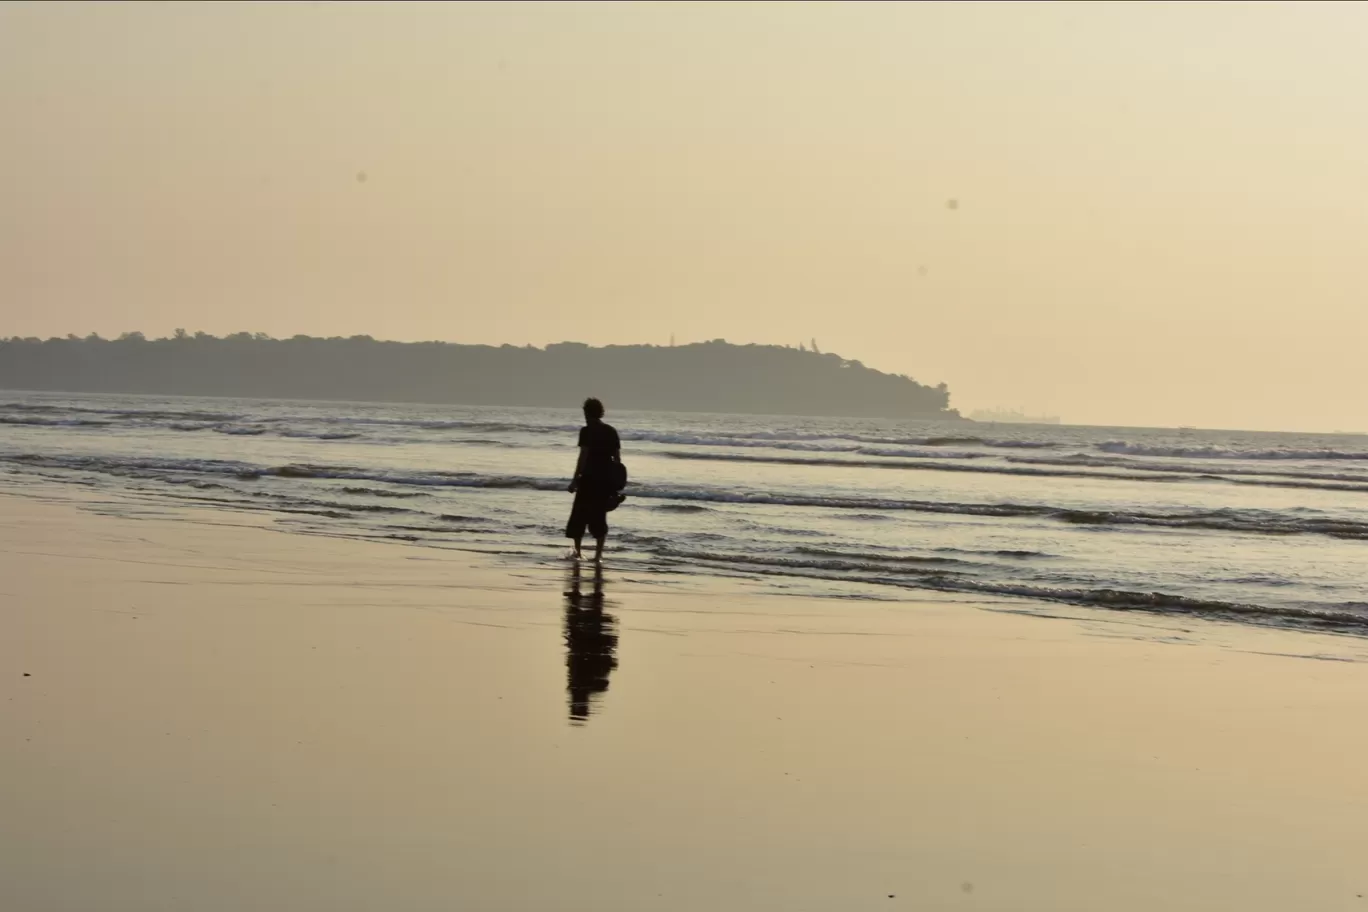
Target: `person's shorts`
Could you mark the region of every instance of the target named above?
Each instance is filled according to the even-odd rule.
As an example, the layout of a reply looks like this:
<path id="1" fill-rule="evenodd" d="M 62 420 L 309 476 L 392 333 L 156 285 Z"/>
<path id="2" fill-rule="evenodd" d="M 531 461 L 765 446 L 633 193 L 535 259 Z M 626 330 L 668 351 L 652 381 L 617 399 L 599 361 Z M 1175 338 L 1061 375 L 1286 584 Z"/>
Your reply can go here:
<path id="1" fill-rule="evenodd" d="M 591 488 L 581 488 L 576 494 L 565 532 L 566 537 L 574 539 L 582 538 L 587 530 L 590 535 L 597 539 L 606 537 L 608 531 L 607 516 L 610 494 L 606 494 Z"/>

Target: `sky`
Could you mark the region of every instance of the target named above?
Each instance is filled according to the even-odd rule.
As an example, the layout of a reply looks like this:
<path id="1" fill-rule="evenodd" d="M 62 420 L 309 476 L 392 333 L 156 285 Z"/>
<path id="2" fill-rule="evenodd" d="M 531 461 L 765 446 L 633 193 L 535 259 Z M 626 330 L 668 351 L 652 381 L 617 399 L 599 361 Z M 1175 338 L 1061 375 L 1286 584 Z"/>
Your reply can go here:
<path id="1" fill-rule="evenodd" d="M 1094 424 L 1368 431 L 1368 4 L 411 3 L 8 3 L 0 16 L 0 337 L 194 330 L 502 343 L 802 342 L 949 389 L 962 411 L 1003 405 Z"/>

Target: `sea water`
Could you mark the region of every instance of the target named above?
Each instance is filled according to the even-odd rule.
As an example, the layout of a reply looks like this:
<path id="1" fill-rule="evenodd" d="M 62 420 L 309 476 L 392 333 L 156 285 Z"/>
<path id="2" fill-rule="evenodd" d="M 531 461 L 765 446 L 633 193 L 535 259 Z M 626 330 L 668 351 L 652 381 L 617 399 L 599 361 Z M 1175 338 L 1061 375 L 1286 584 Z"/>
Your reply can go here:
<path id="1" fill-rule="evenodd" d="M 707 575 L 739 576 L 765 588 L 821 596 L 898 599 L 943 595 L 1011 600 L 1028 607 L 1067 604 L 1091 609 L 1192 614 L 1241 622 L 1368 633 L 1368 436 L 634 412 L 611 413 L 631 476 L 626 503 L 611 515 L 610 565 L 664 583 Z M 540 409 L 0 392 L 0 485 L 13 491 L 77 486 L 131 512 L 186 506 L 264 514 L 282 529 L 496 553 L 502 560 L 529 565 L 562 559 L 579 416 L 576 408 Z"/>

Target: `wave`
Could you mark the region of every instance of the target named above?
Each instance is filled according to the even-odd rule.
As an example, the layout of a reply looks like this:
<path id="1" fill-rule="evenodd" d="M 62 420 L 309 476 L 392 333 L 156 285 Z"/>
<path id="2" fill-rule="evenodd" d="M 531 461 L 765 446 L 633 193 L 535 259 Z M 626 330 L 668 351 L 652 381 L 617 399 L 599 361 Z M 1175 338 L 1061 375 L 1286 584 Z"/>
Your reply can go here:
<path id="1" fill-rule="evenodd" d="M 176 471 L 197 474 L 222 474 L 235 475 L 256 469 L 250 464 L 232 460 L 190 459 L 183 460 L 153 457 L 109 457 L 74 455 L 28 454 L 0 455 L 0 461 L 35 467 L 59 469 L 92 471 L 97 473 L 118 475 L 136 471 L 167 472 Z"/>
<path id="2" fill-rule="evenodd" d="M 1120 509 L 1094 510 L 1035 503 L 974 503 L 780 492 L 760 492 L 719 487 L 635 483 L 628 487 L 631 498 L 670 501 L 680 504 L 748 504 L 883 513 L 909 512 L 930 514 L 1041 519 L 1069 524 L 1115 528 L 1126 527 L 1203 530 L 1278 536 L 1312 534 L 1351 540 L 1368 540 L 1368 522 L 1353 519 L 1244 509 L 1137 511 Z M 560 478 L 435 471 L 420 472 L 306 464 L 265 467 L 229 460 L 181 460 L 152 457 L 105 457 L 25 454 L 0 458 L 20 465 L 121 475 L 206 474 L 248 480 L 270 479 L 367 481 L 398 486 L 520 490 L 563 493 L 566 481 Z"/>
<path id="3" fill-rule="evenodd" d="M 675 459 L 698 461 L 713 461 L 796 466 L 864 468 L 905 470 L 920 469 L 939 471 L 1048 477 L 1096 478 L 1147 481 L 1171 481 L 1180 479 L 1131 473 L 1041 468 L 1019 468 L 1001 465 L 965 464 L 949 462 L 869 460 L 847 458 L 791 457 L 722 453 L 703 453 L 668 451 L 660 455 Z"/>
<path id="4" fill-rule="evenodd" d="M 413 498 L 426 496 L 426 492 L 407 492 L 391 491 L 365 487 L 348 486 L 342 488 L 343 493 L 354 495 L 372 496 L 390 498 Z"/>
<path id="5" fill-rule="evenodd" d="M 1368 635 L 1368 612 L 1360 612 L 1354 603 L 1311 607 L 1273 606 L 1192 597 L 1155 591 L 1146 592 L 1106 588 L 1061 588 L 999 583 L 954 581 L 946 588 L 979 594 L 989 594 L 1065 603 L 1091 608 L 1201 617 L 1206 619 L 1233 620 L 1279 626 L 1293 626 L 1332 632 Z"/>
<path id="6" fill-rule="evenodd" d="M 376 482 L 397 485 L 451 487 L 518 488 L 532 490 L 564 491 L 566 482 L 561 479 L 477 474 L 470 472 L 416 472 L 390 471 L 357 467 L 298 464 L 266 467 L 235 460 L 33 454 L 0 456 L 0 461 L 41 468 L 81 471 L 120 476 L 129 475 L 155 476 L 175 473 L 226 476 L 247 481 L 273 477 L 304 480 L 317 479 Z"/>
<path id="7" fill-rule="evenodd" d="M 49 414 L 56 413 L 65 413 L 108 416 L 112 418 L 135 419 L 158 421 L 195 420 L 213 422 L 235 421 L 244 418 L 242 414 L 191 410 L 142 409 L 134 408 L 100 408 L 85 406 L 11 402 L 0 404 L 0 410 Z"/>
<path id="8" fill-rule="evenodd" d="M 1368 540 L 1368 522 L 1341 518 L 1296 516 L 1252 510 L 1198 510 L 1162 512 L 1111 510 L 1083 510 L 1044 504 L 948 502 L 746 491 L 717 488 L 633 484 L 629 489 L 632 498 L 668 500 L 689 503 L 746 504 L 867 511 L 910 512 L 970 516 L 1042 518 L 1076 525 L 1123 526 L 1220 531 L 1267 535 L 1318 534 L 1336 538 Z M 479 475 L 475 473 L 439 473 L 405 477 L 400 473 L 387 473 L 376 479 L 398 484 L 424 484 L 460 487 L 519 489 L 560 492 L 565 488 L 563 479 Z M 301 477 L 352 478 L 365 474 L 348 469 L 311 467 L 284 467 L 267 472 Z"/>
<path id="9" fill-rule="evenodd" d="M 255 474 L 260 477 L 277 477 L 297 479 L 321 479 L 371 481 L 393 484 L 437 487 L 517 489 L 564 492 L 566 480 L 540 477 L 501 475 L 483 475 L 472 472 L 433 471 L 425 473 L 377 470 L 343 466 L 323 466 L 307 464 L 294 464 L 281 466 L 255 469 Z"/>
<path id="10" fill-rule="evenodd" d="M 0 413 L 6 410 L 27 413 L 99 415 L 108 419 L 156 424 L 182 431 L 214 430 L 224 433 L 255 433 L 232 428 L 270 426 L 260 433 L 296 434 L 278 428 L 320 424 L 331 428 L 388 427 L 420 432 L 445 431 L 538 435 L 573 435 L 579 428 L 579 424 L 471 418 L 405 417 L 397 415 L 279 414 L 155 408 L 99 407 L 11 402 L 0 406 Z M 1054 441 L 990 438 L 972 435 L 907 436 L 836 431 L 810 431 L 795 429 L 757 430 L 658 430 L 647 428 L 618 428 L 623 441 L 695 446 L 758 447 L 843 451 L 863 445 L 1034 449 L 1058 447 Z M 363 436 L 361 432 L 351 429 L 325 431 L 339 436 L 321 439 L 350 439 L 341 435 Z"/>
<path id="11" fill-rule="evenodd" d="M 1120 441 L 1108 441 L 1096 445 L 1096 449 L 1104 452 L 1136 456 L 1180 458 L 1243 460 L 1288 460 L 1309 461 L 1332 460 L 1368 460 L 1368 451 L 1346 451 L 1330 449 L 1303 449 L 1247 450 L 1216 446 L 1198 447 L 1177 447 L 1136 444 Z"/>
<path id="12" fill-rule="evenodd" d="M 647 429 L 619 429 L 619 436 L 623 441 L 648 442 L 671 445 L 765 448 L 839 452 L 859 452 L 869 445 L 907 447 L 980 447 L 1022 449 L 1050 449 L 1064 445 L 1053 441 L 1003 440 L 970 436 L 914 436 L 910 437 L 834 432 L 825 433 L 790 431 L 712 431 L 704 432 L 658 431 Z"/>
<path id="13" fill-rule="evenodd" d="M 1096 456 L 1082 453 L 1050 457 L 1007 455 L 1003 460 L 1015 464 L 1073 467 L 1078 466 L 1128 470 L 1149 473 L 1168 473 L 1228 476 L 1249 476 L 1262 478 L 1293 479 L 1368 483 L 1368 470 L 1350 466 L 1351 471 L 1332 471 L 1327 468 L 1306 467 L 1301 469 L 1261 466 L 1250 467 L 1199 465 L 1180 463 L 1155 463 L 1115 456 Z"/>
<path id="14" fill-rule="evenodd" d="M 262 422 L 246 424 L 227 422 L 228 416 L 209 413 L 94 410 L 90 409 L 64 409 L 48 408 L 40 412 L 37 408 L 29 410 L 34 414 L 0 415 L 0 425 L 23 425 L 39 427 L 70 427 L 93 428 L 145 427 L 146 423 L 136 422 L 131 425 L 119 419 L 135 418 L 155 422 L 161 429 L 188 433 L 209 432 L 232 436 L 255 436 L 270 435 L 288 438 L 307 438 L 327 441 L 355 439 L 363 435 L 358 431 L 313 431 L 294 428 L 269 426 Z M 105 417 L 52 417 L 62 412 L 99 413 Z"/>
<path id="15" fill-rule="evenodd" d="M 623 441 L 685 447 L 759 448 L 929 459 L 978 459 L 1004 450 L 1022 457 L 1029 451 L 1078 450 L 1150 460 L 1341 462 L 1368 462 L 1368 447 L 1355 446 L 1346 441 L 1295 441 L 1285 447 L 1268 447 L 1269 439 L 1157 442 L 1135 439 L 1101 440 L 1080 429 L 1010 432 L 1004 437 L 987 436 L 979 428 L 947 433 L 902 433 L 861 422 L 857 426 L 813 428 L 794 418 L 795 425 L 764 428 L 711 426 L 705 419 L 692 418 L 669 430 L 658 427 L 618 428 Z M 224 407 L 196 408 L 163 402 L 140 408 L 121 401 L 104 406 L 87 402 L 0 402 L 0 424 L 27 424 L 37 427 L 96 427 L 127 422 L 136 426 L 190 432 L 206 431 L 236 436 L 274 435 L 328 440 L 348 440 L 372 436 L 372 428 L 398 429 L 397 440 L 412 439 L 468 444 L 471 433 L 496 437 L 565 435 L 568 443 L 579 424 L 530 413 L 518 417 L 466 415 L 446 417 L 434 406 L 329 405 L 314 407 L 298 404 L 222 400 Z"/>
<path id="16" fill-rule="evenodd" d="M 1163 592 L 1080 586 L 1046 586 L 984 579 L 951 567 L 916 567 L 915 558 L 896 560 L 884 556 L 817 551 L 813 556 L 768 554 L 724 554 L 683 549 L 661 549 L 660 557 L 762 576 L 789 575 L 843 582 L 857 582 L 980 596 L 996 596 L 1067 604 L 1088 608 L 1195 617 L 1368 636 L 1368 603 L 1348 602 L 1314 606 L 1270 605 L 1195 597 Z"/>
<path id="17" fill-rule="evenodd" d="M 808 447 L 819 449 L 827 442 L 843 442 L 852 447 L 861 444 L 904 446 L 958 446 L 1029 449 L 1052 448 L 1062 445 L 1053 441 L 987 438 L 975 436 L 912 436 L 866 435 L 842 432 L 812 432 L 793 429 L 754 431 L 711 430 L 707 431 L 663 431 L 646 428 L 618 428 L 620 438 L 625 441 L 704 446 Z M 345 423 L 380 424 L 429 430 L 456 430 L 523 433 L 542 435 L 576 433 L 579 429 L 579 424 L 510 422 L 475 419 L 405 419 L 386 417 L 350 416 L 330 419 Z"/>
<path id="18" fill-rule="evenodd" d="M 311 507 L 320 507 L 355 512 L 368 513 L 407 514 L 417 512 L 409 509 L 382 504 L 361 504 L 304 499 L 293 502 L 301 505 Z"/>
<path id="19" fill-rule="evenodd" d="M 281 437 L 294 438 L 305 438 L 323 440 L 346 440 L 358 438 L 363 435 L 357 432 L 330 432 L 312 433 L 305 431 L 288 430 L 279 432 Z"/>
<path id="20" fill-rule="evenodd" d="M 0 403 L 0 410 L 7 410 L 23 412 L 51 412 L 64 410 L 62 406 L 46 404 L 13 402 L 7 403 Z"/>
<path id="21" fill-rule="evenodd" d="M 786 555 L 736 554 L 668 548 L 662 548 L 657 552 L 659 557 L 712 565 L 721 564 L 755 570 L 764 568 L 792 571 L 814 570 L 818 571 L 868 574 L 875 573 L 890 573 L 902 576 L 944 576 L 948 571 L 938 567 L 921 567 L 913 563 L 893 564 L 875 560 L 867 560 L 857 556 L 846 557 L 792 556 Z M 880 580 L 868 578 L 860 581 L 875 582 Z"/>
<path id="22" fill-rule="evenodd" d="M 542 435 L 557 434 L 571 435 L 579 431 L 579 425 L 564 424 L 548 425 L 529 424 L 505 421 L 468 419 L 408 419 L 392 417 L 346 416 L 331 415 L 324 417 L 280 416 L 272 419 L 283 423 L 298 422 L 322 422 L 348 425 L 381 426 L 423 431 L 442 431 L 453 430 L 492 433 L 525 433 Z"/>
<path id="23" fill-rule="evenodd" d="M 1130 553 L 1174 543 L 1159 530 L 1198 535 L 1317 536 L 1352 543 L 1368 540 L 1368 515 L 1343 498 L 1322 512 L 1303 508 L 1269 509 L 1090 504 L 1086 487 L 1045 504 L 1018 494 L 1000 502 L 969 502 L 878 491 L 806 489 L 757 468 L 734 487 L 697 465 L 698 483 L 633 483 L 625 524 L 654 534 L 615 533 L 625 562 L 648 561 L 691 572 L 833 581 L 819 586 L 855 596 L 905 589 L 957 593 L 965 599 L 1028 599 L 1102 610 L 1143 611 L 1368 635 L 1368 605 L 1345 600 L 1361 596 L 1338 575 L 1322 586 L 1314 572 L 1262 573 L 1259 562 L 1239 560 L 1199 583 L 1148 563 L 1140 576 Z M 289 463 L 296 456 L 223 459 L 71 453 L 0 455 L 0 472 L 15 470 L 14 479 L 58 479 L 196 506 L 273 512 L 291 529 L 347 536 L 396 536 L 436 547 L 532 540 L 559 534 L 547 516 L 568 505 L 563 477 L 397 468 L 372 465 L 368 447 L 317 449 L 339 455 Z M 1221 463 L 1212 458 L 1165 458 L 1092 451 L 974 452 L 963 437 L 923 438 L 921 444 L 869 444 L 826 436 L 816 441 L 787 441 L 800 446 L 712 453 L 690 445 L 638 448 L 655 455 L 763 464 L 905 467 L 1022 475 L 1192 479 L 1313 487 L 1309 482 L 1344 481 L 1346 490 L 1363 490 L 1357 463 L 1299 465 L 1292 462 Z M 228 423 L 272 435 L 344 433 L 377 441 L 383 433 L 341 423 L 275 422 L 254 414 Z M 1119 559 L 1115 570 L 1076 562 L 1066 543 L 1098 533 Z M 2 419 L 107 422 L 107 415 L 74 414 L 60 408 L 3 411 Z M 225 423 L 178 418 L 164 420 L 208 433 Z M 896 540 L 922 542 L 905 550 L 883 544 L 893 541 L 876 522 L 892 522 Z M 505 496 L 476 494 L 481 489 L 525 492 Z M 210 453 L 208 437 L 195 447 Z M 792 509 L 747 509 L 750 504 Z"/>
<path id="24" fill-rule="evenodd" d="M 969 516 L 1038 518 L 1078 525 L 1206 530 L 1266 535 L 1318 534 L 1341 539 L 1368 540 L 1368 522 L 1342 518 L 1295 516 L 1255 510 L 1186 510 L 1167 512 L 1151 512 L 1116 510 L 1083 510 L 1046 504 L 994 503 L 974 503 L 736 491 L 722 489 L 643 485 L 630 488 L 632 497 L 722 503 L 809 507 L 843 510 L 902 512 Z"/>
<path id="25" fill-rule="evenodd" d="M 215 433 L 233 436 L 258 436 L 269 435 L 290 438 L 314 439 L 323 441 L 356 439 L 362 436 L 359 432 L 326 431 L 316 432 L 289 428 L 281 429 L 256 425 L 221 424 L 192 426 L 180 424 L 171 425 L 172 429 L 184 431 L 208 430 Z"/>
<path id="26" fill-rule="evenodd" d="M 1174 467 L 1154 467 L 1117 463 L 1099 465 L 1096 469 L 1088 468 L 1089 463 L 1018 458 L 1006 460 L 1013 465 L 994 464 L 971 464 L 943 461 L 910 461 L 866 460 L 851 458 L 789 457 L 726 453 L 704 453 L 668 451 L 660 455 L 673 459 L 799 466 L 895 469 L 1042 477 L 1062 477 L 1145 482 L 1217 481 L 1253 486 L 1368 493 L 1368 476 L 1338 475 L 1326 476 L 1309 473 L 1278 473 L 1247 471 L 1213 473 L 1194 467 L 1187 471 Z M 1346 482 L 1308 480 L 1319 478 L 1345 478 Z M 1042 468 L 1019 468 L 1018 464 L 1046 466 Z M 1125 468 L 1132 471 L 1107 471 L 1107 465 L 1117 469 Z M 1071 470 L 1070 465 L 1081 466 Z"/>
<path id="27" fill-rule="evenodd" d="M 0 425 L 18 425 L 48 427 L 84 427 L 107 426 L 114 424 L 112 421 L 96 419 L 81 419 L 77 418 L 65 419 L 36 416 L 0 416 Z"/>
<path id="28" fill-rule="evenodd" d="M 1354 603 L 1308 607 L 1288 605 L 1268 605 L 1192 597 L 1157 591 L 1141 591 L 1106 588 L 1051 587 L 951 579 L 932 582 L 926 587 L 978 595 L 989 594 L 1118 611 L 1139 611 L 1157 614 L 1198 617 L 1209 620 L 1226 620 L 1280 627 L 1290 626 L 1320 631 L 1368 636 L 1368 612 L 1361 612 Z"/>
<path id="29" fill-rule="evenodd" d="M 800 546 L 793 549 L 794 553 L 820 558 L 864 562 L 881 566 L 890 565 L 935 565 L 963 564 L 967 562 L 957 558 L 900 554 L 856 552 L 820 547 Z"/>

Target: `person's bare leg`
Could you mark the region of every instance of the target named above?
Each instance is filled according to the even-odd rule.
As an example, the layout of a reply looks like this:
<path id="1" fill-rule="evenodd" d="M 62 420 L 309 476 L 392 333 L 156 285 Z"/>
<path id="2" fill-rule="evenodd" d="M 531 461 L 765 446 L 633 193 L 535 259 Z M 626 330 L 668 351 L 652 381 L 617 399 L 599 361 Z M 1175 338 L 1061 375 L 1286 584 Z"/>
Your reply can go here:
<path id="1" fill-rule="evenodd" d="M 602 554 L 605 542 L 605 537 L 597 537 L 596 542 L 594 560 L 597 563 L 601 562 Z"/>
<path id="2" fill-rule="evenodd" d="M 573 555 L 575 559 L 580 559 L 582 556 L 582 536 L 578 536 L 573 539 L 574 550 Z"/>

